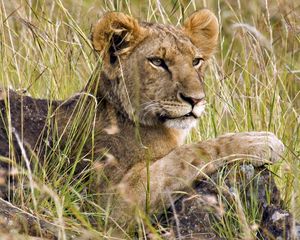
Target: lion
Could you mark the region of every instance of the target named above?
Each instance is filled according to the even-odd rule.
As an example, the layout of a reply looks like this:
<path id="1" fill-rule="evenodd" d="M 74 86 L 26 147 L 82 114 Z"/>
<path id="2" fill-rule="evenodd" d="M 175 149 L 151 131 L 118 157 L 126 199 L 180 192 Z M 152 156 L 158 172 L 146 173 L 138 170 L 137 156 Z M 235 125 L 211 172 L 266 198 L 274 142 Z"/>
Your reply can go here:
<path id="1" fill-rule="evenodd" d="M 127 226 L 134 220 L 136 215 L 153 214 L 162 210 L 162 206 L 169 206 L 169 195 L 189 188 L 195 180 L 211 174 L 224 165 L 242 158 L 257 166 L 278 161 L 284 150 L 283 143 L 271 132 L 255 132 L 229 133 L 214 139 L 189 144 L 185 144 L 185 140 L 191 129 L 196 126 L 199 119 L 205 109 L 204 71 L 208 61 L 216 49 L 218 41 L 219 26 L 216 16 L 206 8 L 195 12 L 186 19 L 183 25 L 178 27 L 156 23 L 140 22 L 135 18 L 120 12 L 106 12 L 95 25 L 92 34 L 92 42 L 96 55 L 100 59 L 99 72 L 95 81 L 90 81 L 82 92 L 65 101 L 52 101 L 32 98 L 18 94 L 11 90 L 1 94 L 0 106 L 1 110 L 0 131 L 0 154 L 5 157 L 18 156 L 21 162 L 23 147 L 29 154 L 33 152 L 41 158 L 45 148 L 55 144 L 48 131 L 57 131 L 63 136 L 60 140 L 63 147 L 70 129 L 70 122 L 74 121 L 74 114 L 78 109 L 78 103 L 89 105 L 93 101 L 95 108 L 95 121 L 90 123 L 93 127 L 89 134 L 93 136 L 93 146 L 90 140 L 83 147 L 82 158 L 100 159 L 101 180 L 95 192 L 108 193 L 99 200 L 104 208 L 109 204 L 112 218 L 122 226 Z M 83 119 L 77 119 L 78 126 L 91 127 Z M 55 128 L 53 118 L 59 126 Z M 82 101 L 82 96 L 89 100 Z"/>

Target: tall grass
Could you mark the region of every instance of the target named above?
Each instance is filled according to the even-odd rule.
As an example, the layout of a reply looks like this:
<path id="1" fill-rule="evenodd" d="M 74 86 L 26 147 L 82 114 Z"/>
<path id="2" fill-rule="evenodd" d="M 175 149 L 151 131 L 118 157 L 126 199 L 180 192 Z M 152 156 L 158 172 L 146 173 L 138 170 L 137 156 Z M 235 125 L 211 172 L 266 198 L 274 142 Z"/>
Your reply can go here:
<path id="1" fill-rule="evenodd" d="M 97 66 L 97 58 L 94 54 L 89 39 L 91 27 L 103 12 L 110 10 L 122 11 L 144 20 L 179 25 L 193 10 L 205 7 L 212 9 L 216 14 L 220 23 L 220 41 L 218 49 L 206 72 L 206 87 L 208 107 L 198 126 L 192 133 L 187 141 L 197 141 L 212 138 L 226 132 L 257 131 L 272 131 L 284 142 L 287 152 L 283 161 L 272 168 L 278 175 L 276 181 L 281 190 L 284 203 L 300 221 L 300 167 L 299 163 L 300 147 L 300 7 L 294 0 L 272 1 L 251 1 L 227 0 L 223 1 L 169 0 L 146 1 L 128 0 L 78 1 L 64 0 L 20 0 L 10 1 L 0 0 L 0 86 L 13 88 L 32 97 L 55 99 L 66 99 L 83 88 Z M 66 239 L 68 231 L 85 232 L 89 238 L 109 238 L 110 231 L 106 226 L 109 217 L 105 208 L 93 201 L 94 196 L 86 191 L 90 183 L 82 180 L 87 175 L 74 179 L 74 165 L 60 175 L 62 166 L 67 162 L 71 150 L 75 148 L 80 152 L 84 142 L 92 140 L 86 137 L 93 129 L 86 130 L 83 126 L 68 126 L 72 129 L 69 144 L 63 150 L 57 151 L 49 150 L 47 172 L 39 166 L 32 171 L 32 181 L 33 191 L 20 188 L 16 190 L 12 200 L 15 204 L 28 211 L 31 210 L 42 219 L 57 223 L 62 226 L 59 230 L 59 238 Z M 75 118 L 85 116 L 92 124 L 94 120 L 93 103 L 88 110 L 78 108 Z M 22 167 L 21 183 L 30 172 Z M 76 138 L 78 146 L 71 145 Z"/>

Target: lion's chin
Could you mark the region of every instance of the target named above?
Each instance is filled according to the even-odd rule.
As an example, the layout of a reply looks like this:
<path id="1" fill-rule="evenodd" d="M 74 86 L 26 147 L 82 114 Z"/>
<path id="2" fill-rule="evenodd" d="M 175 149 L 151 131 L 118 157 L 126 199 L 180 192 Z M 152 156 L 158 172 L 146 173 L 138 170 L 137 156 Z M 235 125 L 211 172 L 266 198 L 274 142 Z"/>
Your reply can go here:
<path id="1" fill-rule="evenodd" d="M 190 117 L 183 117 L 171 119 L 167 119 L 164 121 L 164 125 L 168 128 L 188 129 L 195 127 L 198 121 L 198 119 L 192 116 L 188 116 Z"/>

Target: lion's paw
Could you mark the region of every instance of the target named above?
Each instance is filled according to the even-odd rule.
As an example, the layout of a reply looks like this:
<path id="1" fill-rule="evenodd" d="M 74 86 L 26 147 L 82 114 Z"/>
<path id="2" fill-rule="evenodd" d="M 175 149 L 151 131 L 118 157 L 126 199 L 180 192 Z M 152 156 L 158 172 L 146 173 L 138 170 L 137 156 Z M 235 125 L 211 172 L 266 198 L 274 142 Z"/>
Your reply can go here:
<path id="1" fill-rule="evenodd" d="M 226 155 L 238 158 L 244 158 L 249 159 L 252 165 L 256 166 L 260 166 L 266 163 L 273 163 L 277 161 L 281 158 L 284 151 L 284 145 L 273 133 L 269 132 L 244 132 L 240 133 L 232 133 L 226 134 L 218 138 L 217 140 L 221 150 L 224 150 L 221 155 L 225 157 Z"/>
<path id="2" fill-rule="evenodd" d="M 283 144 L 273 133 L 269 132 L 248 132 L 250 133 L 246 133 L 245 140 L 246 153 L 253 156 L 258 157 L 258 161 L 254 161 L 254 165 L 259 166 L 269 161 L 269 163 L 273 163 L 277 161 L 282 157 L 284 150 L 284 146 Z"/>

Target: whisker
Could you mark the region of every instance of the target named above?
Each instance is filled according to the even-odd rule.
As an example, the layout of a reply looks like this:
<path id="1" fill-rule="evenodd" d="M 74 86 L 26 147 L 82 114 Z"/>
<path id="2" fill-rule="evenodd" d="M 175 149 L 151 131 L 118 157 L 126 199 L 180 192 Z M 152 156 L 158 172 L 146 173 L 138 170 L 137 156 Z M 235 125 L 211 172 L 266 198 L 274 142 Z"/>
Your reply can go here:
<path id="1" fill-rule="evenodd" d="M 145 120 L 148 114 L 156 112 L 158 112 L 156 111 L 162 109 L 158 106 L 152 106 L 152 108 L 151 108 L 146 111 L 142 112 L 142 114 L 141 119 L 144 120 Z"/>
<path id="2" fill-rule="evenodd" d="M 151 101 L 143 103 L 139 106 L 141 107 L 154 104 L 158 104 L 158 102 L 156 101 Z"/>
<path id="3" fill-rule="evenodd" d="M 152 103 L 154 104 L 147 105 L 147 106 L 142 109 L 145 110 L 146 110 L 150 108 L 159 106 L 159 104 L 157 103 Z"/>

